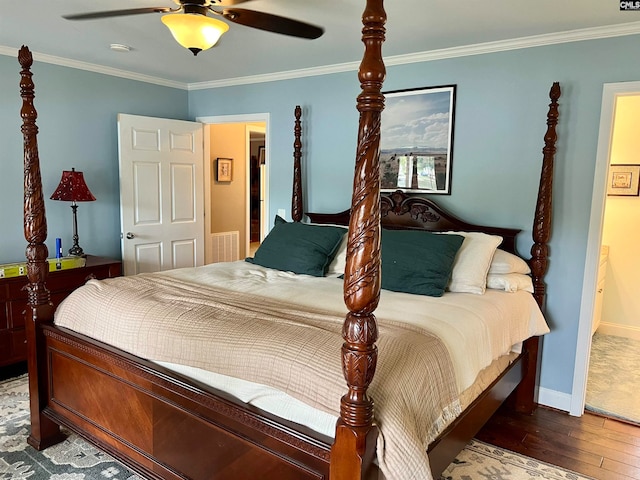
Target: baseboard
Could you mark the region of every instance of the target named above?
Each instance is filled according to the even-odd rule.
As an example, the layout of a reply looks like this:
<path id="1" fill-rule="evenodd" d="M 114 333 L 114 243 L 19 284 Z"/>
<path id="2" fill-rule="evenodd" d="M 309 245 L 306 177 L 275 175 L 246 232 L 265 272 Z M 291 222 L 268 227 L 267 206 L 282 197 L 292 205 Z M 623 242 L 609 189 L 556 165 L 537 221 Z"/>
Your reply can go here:
<path id="1" fill-rule="evenodd" d="M 571 396 L 570 394 L 540 387 L 538 390 L 538 402 L 539 404 L 563 411 L 570 412 Z"/>
<path id="2" fill-rule="evenodd" d="M 640 340 L 640 327 L 601 322 L 597 329 L 597 333 L 607 335 L 611 335 L 623 337 L 628 338 L 635 340 Z"/>

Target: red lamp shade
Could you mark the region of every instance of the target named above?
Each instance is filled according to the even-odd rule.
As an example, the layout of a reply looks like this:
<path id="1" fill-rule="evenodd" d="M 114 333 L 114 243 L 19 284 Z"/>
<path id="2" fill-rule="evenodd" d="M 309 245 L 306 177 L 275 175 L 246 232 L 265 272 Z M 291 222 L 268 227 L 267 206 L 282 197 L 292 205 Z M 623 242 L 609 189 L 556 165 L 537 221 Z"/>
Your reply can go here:
<path id="1" fill-rule="evenodd" d="M 61 179 L 58 186 L 50 198 L 53 200 L 80 202 L 89 201 L 95 201 L 96 199 L 90 191 L 85 182 L 82 172 L 77 172 L 73 167 L 71 171 L 63 171 Z"/>
<path id="2" fill-rule="evenodd" d="M 78 244 L 79 239 L 77 231 L 77 202 L 95 201 L 96 199 L 90 191 L 84 180 L 83 172 L 76 172 L 73 167 L 71 171 L 63 171 L 61 180 L 58 186 L 50 198 L 53 200 L 70 201 L 72 202 L 71 206 L 73 215 L 73 240 L 74 244 L 69 251 L 69 255 L 80 256 L 84 255 L 83 249 Z"/>

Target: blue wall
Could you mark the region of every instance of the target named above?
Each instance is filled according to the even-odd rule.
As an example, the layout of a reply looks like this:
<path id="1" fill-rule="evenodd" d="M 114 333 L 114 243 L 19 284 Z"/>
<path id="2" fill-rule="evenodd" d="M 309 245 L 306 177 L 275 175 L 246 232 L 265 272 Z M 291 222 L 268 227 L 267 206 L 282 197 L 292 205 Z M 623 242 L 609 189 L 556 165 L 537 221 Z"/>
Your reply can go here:
<path id="1" fill-rule="evenodd" d="M 389 67 L 385 90 L 457 84 L 457 98 L 451 196 L 438 196 L 442 204 L 463 218 L 476 222 L 524 229 L 519 249 L 526 256 L 531 246 L 530 234 L 541 161 L 549 89 L 553 81 L 561 82 L 559 137 L 555 180 L 554 213 L 548 285 L 547 316 L 553 332 L 544 341 L 541 387 L 563 394 L 571 391 L 603 83 L 640 80 L 640 64 L 630 60 L 629 53 L 640 50 L 640 36 L 627 36 Z M 322 212 L 340 211 L 349 205 L 357 134 L 355 98 L 359 91 L 356 71 L 277 82 L 187 92 L 38 62 L 34 66 L 40 145 L 45 195 L 53 191 L 63 169 L 74 167 L 85 172 L 86 181 L 99 201 L 79 206 L 80 244 L 93 254 L 120 257 L 116 116 L 117 112 L 187 119 L 203 116 L 270 112 L 270 218 L 282 207 L 290 214 L 293 108 L 297 103 L 303 106 L 306 193 L 307 210 Z M 0 56 L 2 163 L 0 263 L 23 259 L 25 242 L 22 235 L 22 139 L 20 130 L 17 59 Z M 61 236 L 67 249 L 71 242 L 71 213 L 68 204 L 48 200 L 49 248 L 54 237 Z"/>
<path id="2" fill-rule="evenodd" d="M 525 256 L 530 250 L 532 222 L 541 163 L 549 90 L 553 80 L 561 83 L 560 115 L 550 262 L 548 275 L 547 315 L 552 331 L 544 340 L 541 387 L 563 395 L 571 392 L 599 123 L 603 83 L 640 80 L 640 64 L 629 60 L 628 53 L 640 49 L 640 35 L 586 41 L 398 66 L 388 67 L 385 90 L 457 84 L 457 96 L 451 196 L 438 197 L 442 204 L 469 221 L 524 229 L 519 249 Z M 280 208 L 290 210 L 292 133 L 292 113 L 295 104 L 303 105 L 307 208 L 312 211 L 340 211 L 349 206 L 357 135 L 355 101 L 359 88 L 356 72 L 269 83 L 189 92 L 189 110 L 192 117 L 198 116 L 264 112 L 271 112 L 270 218 Z"/>
<path id="3" fill-rule="evenodd" d="M 78 204 L 78 222 L 79 244 L 88 253 L 120 258 L 120 229 L 117 139 L 117 113 L 126 113 L 184 119 L 188 118 L 187 90 L 169 88 L 80 70 L 41 63 L 36 60 L 32 68 L 35 90 L 35 106 L 38 113 L 37 124 L 39 128 L 38 141 L 48 226 L 47 245 L 52 256 L 55 251 L 55 237 L 62 238 L 65 253 L 72 245 L 72 214 L 70 203 L 49 200 L 59 181 L 63 170 L 69 170 L 73 167 L 84 173 L 85 181 L 98 201 Z M 21 101 L 19 94 L 20 67 L 16 57 L 0 56 L 0 89 L 2 93 L 0 121 L 2 175 L 0 179 L 0 264 L 24 260 L 26 242 L 22 229 L 23 167 L 23 144 L 20 113 Z"/>

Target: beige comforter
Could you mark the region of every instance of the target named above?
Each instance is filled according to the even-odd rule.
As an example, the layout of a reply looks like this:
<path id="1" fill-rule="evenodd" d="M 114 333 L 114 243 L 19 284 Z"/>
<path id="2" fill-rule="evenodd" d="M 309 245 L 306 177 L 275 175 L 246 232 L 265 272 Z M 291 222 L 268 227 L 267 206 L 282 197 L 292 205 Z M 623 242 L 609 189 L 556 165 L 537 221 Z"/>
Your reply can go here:
<path id="1" fill-rule="evenodd" d="M 333 312 L 306 308 L 302 310 L 294 304 L 191 282 L 164 274 L 144 274 L 102 281 L 91 281 L 66 299 L 56 312 L 56 323 L 147 359 L 177 363 L 215 371 L 280 389 L 310 405 L 335 415 L 339 415 L 339 400 L 346 390 L 340 362 L 341 328 L 344 317 Z M 384 320 L 379 325 L 379 357 L 377 370 L 370 391 L 376 402 L 376 421 L 379 427 L 378 461 L 387 479 L 431 479 L 426 450 L 429 443 L 460 411 L 455 374 L 447 347 L 435 336 L 419 326 Z"/>

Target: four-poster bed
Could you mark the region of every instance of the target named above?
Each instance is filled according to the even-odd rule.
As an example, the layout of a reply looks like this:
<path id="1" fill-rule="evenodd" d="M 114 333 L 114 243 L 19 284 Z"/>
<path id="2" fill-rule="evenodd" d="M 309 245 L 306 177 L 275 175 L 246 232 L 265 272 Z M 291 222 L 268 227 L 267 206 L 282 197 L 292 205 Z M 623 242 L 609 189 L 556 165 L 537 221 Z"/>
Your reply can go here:
<path id="1" fill-rule="evenodd" d="M 479 232 L 504 239 L 500 248 L 514 253 L 517 230 L 482 226 L 463 222 L 424 198 L 409 197 L 399 192 L 380 198 L 378 168 L 379 122 L 385 99 L 381 92 L 385 71 L 381 53 L 386 19 L 381 0 L 368 0 L 363 17 L 365 51 L 359 74 L 362 90 L 357 102 L 360 118 L 352 206 L 338 215 L 308 214 L 314 224 L 349 224 L 343 280 L 305 277 L 308 284 L 312 295 L 322 297 L 326 279 L 342 291 L 347 313 L 336 329 L 341 338 L 334 351 L 338 371 L 329 384 L 308 389 L 318 397 L 346 379 L 347 389 L 336 410 L 338 421 L 334 432 L 327 434 L 241 400 L 203 380 L 175 372 L 172 357 L 135 355 L 90 333 L 63 326 L 102 308 L 86 305 L 80 291 L 57 312 L 55 325 L 46 285 L 46 224 L 37 147 L 31 54 L 25 46 L 20 50 L 22 111 L 25 152 L 25 235 L 28 245 L 29 306 L 26 321 L 31 411 L 30 444 L 40 450 L 61 440 L 60 425 L 77 432 L 149 478 L 212 478 L 345 479 L 382 478 L 379 466 L 391 465 L 384 447 L 396 433 L 386 415 L 379 375 L 390 376 L 387 358 L 396 354 L 388 345 L 395 329 L 393 322 L 379 325 L 376 316 L 386 317 L 391 297 L 406 301 L 406 293 L 384 292 L 381 304 L 381 237 L 384 230 Z M 485 384 L 464 400 L 449 400 L 463 411 L 433 412 L 434 417 L 446 419 L 428 442 L 428 466 L 417 461 L 417 466 L 439 474 L 508 396 L 519 410 L 533 410 L 540 328 L 523 337 L 522 353 L 508 356 L 498 370 L 483 377 Z M 551 217 L 551 189 L 560 86 L 552 85 L 541 179 L 534 223 L 531 268 L 533 303 L 542 306 L 545 293 L 544 279 Z M 292 210 L 293 226 L 300 224 L 303 216 L 300 167 L 301 153 L 301 111 L 297 107 L 294 134 L 294 181 Z M 317 364 L 324 368 L 310 344 L 296 343 L 303 336 L 282 332 L 277 339 L 285 343 L 283 356 L 295 363 Z M 261 323 L 266 315 L 284 323 L 298 322 L 299 312 L 286 316 L 264 297 L 250 314 L 252 322 Z M 226 292 L 224 308 L 236 311 L 251 302 Z M 270 276 L 268 267 L 243 263 L 243 268 L 254 276 Z M 81 290 L 87 293 L 110 288 L 115 283 L 92 282 Z M 388 470 L 399 479 L 415 475 L 428 476 L 428 471 Z M 179 283 L 180 273 L 147 280 L 152 283 Z M 333 336 L 319 337 L 314 342 L 335 342 L 336 324 L 316 331 L 332 331 Z M 267 361 L 269 356 L 256 360 L 240 355 L 241 367 Z M 244 349 L 243 339 L 263 351 L 258 338 L 233 338 Z M 482 299 L 499 295 L 494 292 L 484 295 L 466 294 L 476 306 Z M 342 369 L 344 379 L 339 378 L 338 344 L 342 343 Z M 136 288 L 136 278 L 129 277 L 118 280 L 132 289 Z M 218 331 L 219 326 L 198 325 L 198 332 Z M 295 274 L 272 274 L 298 284 Z M 524 292 L 503 293 L 502 298 L 530 295 Z M 185 286 L 184 297 L 200 307 Z M 271 373 L 257 371 L 254 378 L 271 377 Z M 434 355 L 424 362 L 429 364 L 446 355 Z M 210 298 L 221 294 L 213 285 Z M 368 389 L 379 393 L 370 399 Z"/>

